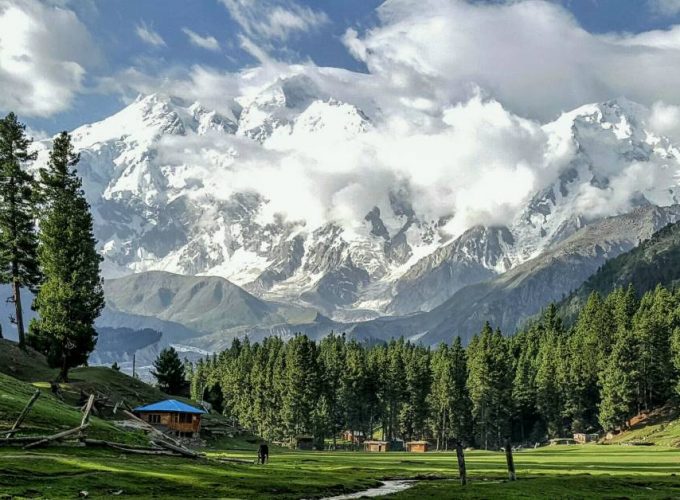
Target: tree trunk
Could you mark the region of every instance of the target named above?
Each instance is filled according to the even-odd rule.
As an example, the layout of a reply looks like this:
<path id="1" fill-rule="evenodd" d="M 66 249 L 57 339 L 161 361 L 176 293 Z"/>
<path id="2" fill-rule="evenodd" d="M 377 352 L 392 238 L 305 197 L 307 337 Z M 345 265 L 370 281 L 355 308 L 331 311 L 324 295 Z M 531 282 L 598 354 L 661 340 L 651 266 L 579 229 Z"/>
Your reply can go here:
<path id="1" fill-rule="evenodd" d="M 20 292 L 20 287 L 16 276 L 13 280 L 13 298 L 15 305 L 16 322 L 19 342 L 19 345 L 22 349 L 25 348 L 25 334 L 24 329 L 22 308 Z M 13 265 L 13 273 L 16 266 Z"/>
<path id="2" fill-rule="evenodd" d="M 59 380 L 62 382 L 67 383 L 68 381 L 68 372 L 69 370 L 67 362 L 67 351 L 65 351 L 62 355 L 62 364 L 60 369 Z"/>

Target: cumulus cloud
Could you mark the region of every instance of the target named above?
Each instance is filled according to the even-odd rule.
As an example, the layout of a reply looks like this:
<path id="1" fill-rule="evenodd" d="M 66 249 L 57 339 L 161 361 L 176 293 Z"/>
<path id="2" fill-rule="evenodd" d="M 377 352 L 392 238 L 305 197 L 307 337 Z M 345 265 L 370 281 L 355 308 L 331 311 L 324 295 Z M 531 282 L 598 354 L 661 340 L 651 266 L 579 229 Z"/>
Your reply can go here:
<path id="1" fill-rule="evenodd" d="M 142 21 L 141 23 L 137 25 L 135 31 L 138 37 L 144 42 L 150 45 L 156 47 L 167 46 L 164 40 L 159 33 Z"/>
<path id="2" fill-rule="evenodd" d="M 0 5 L 0 88 L 0 108 L 32 116 L 49 116 L 69 108 L 76 93 L 81 90 L 88 65 L 96 63 L 98 52 L 87 30 L 73 11 L 31 0 L 1 0 Z"/>
<path id="3" fill-rule="evenodd" d="M 190 43 L 195 46 L 208 50 L 215 51 L 220 51 L 220 45 L 216 38 L 210 35 L 202 36 L 198 34 L 190 29 L 185 27 L 182 30 L 187 36 Z"/>
<path id="4" fill-rule="evenodd" d="M 534 193 L 556 181 L 579 152 L 571 136 L 574 114 L 557 124 L 545 125 L 563 110 L 624 95 L 651 106 L 649 112 L 622 101 L 654 134 L 680 139 L 680 45 L 676 42 L 680 28 L 637 34 L 594 35 L 585 31 L 565 9 L 552 2 L 467 3 L 461 0 L 421 0 L 416 11 L 411 0 L 389 0 L 380 8 L 378 25 L 366 31 L 348 30 L 344 38 L 347 48 L 369 68 L 367 73 L 319 67 L 310 62 L 295 64 L 281 63 L 254 42 L 272 34 L 243 22 L 242 46 L 260 60 L 259 66 L 231 73 L 203 66 L 169 69 L 159 76 L 132 69 L 107 82 L 127 94 L 161 92 L 182 98 L 186 103 L 197 101 L 232 118 L 247 115 L 258 125 L 270 115 L 280 127 L 264 145 L 238 135 L 214 134 L 166 138 L 160 148 L 159 159 L 173 175 L 173 186 L 194 186 L 194 196 L 225 196 L 238 191 L 257 191 L 270 201 L 261 216 L 268 220 L 282 213 L 290 220 L 305 220 L 309 230 L 329 220 L 340 221 L 347 232 L 365 230 L 365 214 L 377 205 L 389 230 L 396 231 L 404 221 L 392 209 L 395 193 L 405 197 L 423 221 L 447 220 L 446 231 L 455 235 L 476 224 L 506 224 L 513 220 Z M 622 123 L 608 133 L 596 127 L 598 137 L 587 148 L 602 182 L 585 183 L 574 204 L 575 214 L 609 215 L 628 210 L 642 192 L 653 202 L 664 203 L 677 168 L 668 168 L 668 161 L 634 162 L 637 151 L 620 151 L 617 136 L 628 124 Z M 343 107 L 334 100 L 351 104 L 365 113 L 371 123 L 354 134 L 354 107 Z M 589 127 L 584 124 L 578 144 L 587 144 Z M 579 111 L 600 120 L 595 107 Z M 306 126 L 328 128 L 308 135 Z M 225 0 L 226 4 L 242 7 L 251 3 Z M 301 113 L 295 126 L 285 120 Z M 193 181 L 198 178 L 206 181 L 200 186 Z"/>
<path id="5" fill-rule="evenodd" d="M 248 37 L 263 40 L 273 40 L 284 41 L 292 35 L 316 30 L 329 22 L 328 16 L 324 13 L 299 4 L 292 0 L 220 0 L 225 6 L 234 20 L 239 24 Z"/>
<path id="6" fill-rule="evenodd" d="M 569 12 L 557 3 L 536 0 L 504 3 L 471 3 L 461 0 L 422 0 L 416 10 L 410 0 L 388 0 L 378 10 L 380 23 L 362 34 L 350 29 L 345 36 L 345 43 L 354 55 L 368 66 L 370 73 L 383 75 L 410 100 L 416 95 L 423 99 L 456 101 L 466 94 L 471 83 L 481 86 L 519 114 L 544 120 L 584 103 L 600 101 L 622 95 L 648 105 L 659 99 L 678 103 L 680 96 L 680 54 L 677 29 L 640 35 L 592 34 L 583 29 Z"/>

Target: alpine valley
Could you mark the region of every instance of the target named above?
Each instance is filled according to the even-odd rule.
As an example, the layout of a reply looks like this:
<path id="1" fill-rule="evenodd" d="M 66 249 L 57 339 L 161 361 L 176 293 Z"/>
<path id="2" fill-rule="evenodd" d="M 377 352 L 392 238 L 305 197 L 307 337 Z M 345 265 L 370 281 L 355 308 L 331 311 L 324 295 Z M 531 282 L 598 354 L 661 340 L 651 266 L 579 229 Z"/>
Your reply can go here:
<path id="1" fill-rule="evenodd" d="M 499 115 L 531 143 L 527 157 L 541 165 L 529 192 L 510 212 L 494 217 L 461 219 L 453 206 L 449 212 L 428 209 L 423 199 L 438 196 L 405 175 L 376 179 L 370 163 L 386 160 L 366 157 L 366 177 L 327 166 L 348 185 L 377 185 L 374 201 L 363 195 L 360 214 L 336 209 L 341 203 L 309 174 L 308 185 L 298 185 L 299 198 L 293 210 L 281 210 L 282 199 L 296 199 L 296 191 L 277 200 L 277 182 L 309 161 L 325 167 L 318 154 L 304 150 L 313 144 L 317 150 L 366 153 L 384 131 L 388 112 L 371 96 L 351 99 L 340 83 L 340 74 L 293 74 L 279 77 L 250 94 L 229 98 L 217 109 L 163 94 L 140 96 L 115 115 L 72 131 L 73 140 L 82 157 L 79 169 L 95 218 L 95 229 L 102 254 L 107 306 L 99 322 L 100 344 L 91 361 L 106 363 L 136 354 L 149 361 L 167 343 L 199 356 L 228 346 L 235 336 L 258 340 L 268 335 L 291 336 L 300 331 L 316 339 L 336 330 L 368 341 L 403 336 L 431 345 L 460 336 L 466 341 L 488 320 L 509 333 L 542 308 L 575 290 L 610 259 L 628 251 L 666 225 L 680 220 L 679 190 L 680 152 L 672 141 L 649 128 L 650 110 L 624 99 L 583 106 L 542 125 L 514 116 L 495 101 L 475 94 L 467 104 Z M 45 163 L 50 140 L 34 143 L 40 154 L 34 169 Z M 457 128 L 455 109 L 441 119 L 446 127 Z M 643 171 L 648 182 L 635 181 Z M 597 201 L 607 198 L 606 211 Z"/>

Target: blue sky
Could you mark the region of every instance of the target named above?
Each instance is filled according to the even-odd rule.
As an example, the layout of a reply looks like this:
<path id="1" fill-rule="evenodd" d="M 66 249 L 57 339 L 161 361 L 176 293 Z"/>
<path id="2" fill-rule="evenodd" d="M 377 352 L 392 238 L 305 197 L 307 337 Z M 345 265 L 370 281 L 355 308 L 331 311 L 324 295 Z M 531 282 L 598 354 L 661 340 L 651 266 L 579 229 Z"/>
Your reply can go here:
<path id="1" fill-rule="evenodd" d="M 83 66 L 88 69 L 76 89 L 72 91 L 69 105 L 57 110 L 28 112 L 25 119 L 31 127 L 51 133 L 105 117 L 123 106 L 121 94 L 101 87 L 101 78 L 115 79 L 119 73 L 131 67 L 150 74 L 161 74 L 170 68 L 188 68 L 198 65 L 225 71 L 234 71 L 261 63 L 244 45 L 244 37 L 270 57 L 287 62 L 312 61 L 317 65 L 347 68 L 356 71 L 367 71 L 365 62 L 352 55 L 343 41 L 343 35 L 351 28 L 361 33 L 380 22 L 375 10 L 383 0 L 236 0 L 116 0 L 106 1 L 80 0 L 50 0 L 57 8 L 72 12 L 89 33 L 90 43 L 80 49 L 92 56 Z M 680 22 L 680 2 L 676 0 L 564 0 L 561 4 L 573 14 L 582 28 L 592 33 L 628 32 L 633 34 L 651 30 L 666 29 Z M 309 23 L 288 29 L 278 34 L 256 24 L 277 6 L 304 17 L 309 14 Z M 191 42 L 189 31 L 204 39 L 204 47 Z M 16 4 L 15 0 L 0 0 L 0 6 Z"/>

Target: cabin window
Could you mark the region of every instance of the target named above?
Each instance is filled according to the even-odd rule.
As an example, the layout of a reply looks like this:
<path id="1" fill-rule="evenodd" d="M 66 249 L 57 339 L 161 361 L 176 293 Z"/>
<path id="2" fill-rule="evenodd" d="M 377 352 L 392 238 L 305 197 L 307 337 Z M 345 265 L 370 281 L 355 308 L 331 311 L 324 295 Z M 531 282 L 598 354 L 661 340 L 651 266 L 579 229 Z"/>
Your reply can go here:
<path id="1" fill-rule="evenodd" d="M 158 424 L 161 422 L 161 418 L 160 415 L 156 414 L 149 414 L 148 417 L 148 422 L 152 424 Z"/>
<path id="2" fill-rule="evenodd" d="M 179 422 L 182 423 L 191 423 L 192 421 L 192 415 L 190 414 L 179 414 Z"/>

